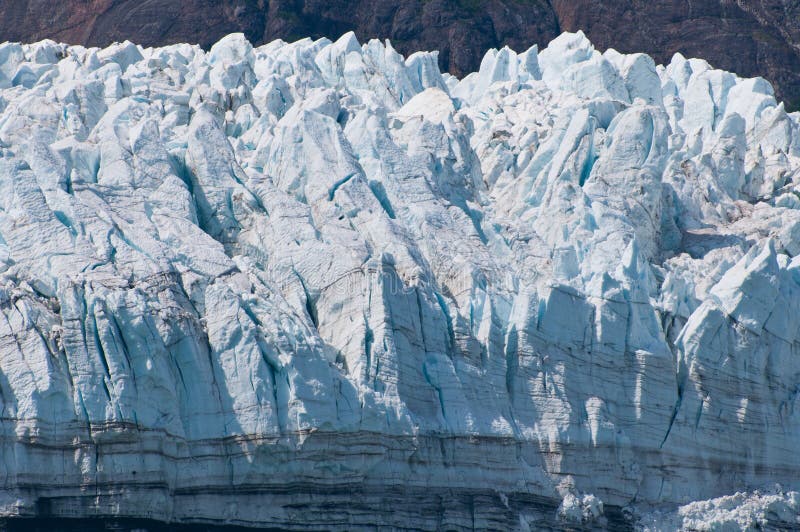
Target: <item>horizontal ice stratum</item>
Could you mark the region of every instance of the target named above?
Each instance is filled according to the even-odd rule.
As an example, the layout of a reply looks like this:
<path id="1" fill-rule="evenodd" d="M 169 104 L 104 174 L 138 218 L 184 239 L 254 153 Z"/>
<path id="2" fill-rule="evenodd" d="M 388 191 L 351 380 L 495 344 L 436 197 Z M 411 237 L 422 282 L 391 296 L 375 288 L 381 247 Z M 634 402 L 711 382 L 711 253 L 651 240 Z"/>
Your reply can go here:
<path id="1" fill-rule="evenodd" d="M 0 515 L 49 517 L 124 517 L 298 529 L 401 529 L 682 528 L 798 526 L 800 471 L 800 114 L 787 114 L 764 79 L 744 79 L 677 54 L 666 68 L 639 54 L 599 53 L 581 33 L 561 35 L 543 51 L 488 51 L 479 71 L 460 80 L 439 71 L 436 52 L 401 57 L 388 43 L 359 44 L 354 36 L 252 46 L 239 34 L 224 38 L 208 52 L 188 44 L 146 50 L 128 42 L 97 50 L 46 42 L 0 45 Z"/>

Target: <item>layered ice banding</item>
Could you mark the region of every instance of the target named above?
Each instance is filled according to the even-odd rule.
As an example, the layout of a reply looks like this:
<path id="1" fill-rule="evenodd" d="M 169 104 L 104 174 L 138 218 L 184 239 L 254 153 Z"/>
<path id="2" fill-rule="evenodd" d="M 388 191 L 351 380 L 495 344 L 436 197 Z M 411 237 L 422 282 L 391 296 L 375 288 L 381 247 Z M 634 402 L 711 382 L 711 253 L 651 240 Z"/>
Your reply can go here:
<path id="1" fill-rule="evenodd" d="M 185 44 L 147 50 L 127 42 L 101 50 L 51 43 L 0 45 L 0 454 L 3 460 L 0 511 L 6 515 L 143 517 L 167 521 L 194 520 L 277 527 L 530 528 L 566 521 L 623 522 L 622 508 L 668 508 L 780 482 L 786 489 L 798 489 L 800 419 L 800 114 L 787 114 L 763 79 L 745 79 L 678 55 L 664 68 L 645 55 L 598 51 L 580 34 L 563 34 L 542 51 L 491 50 L 475 73 L 460 80 L 439 71 L 436 52 L 401 57 L 387 42 L 359 43 L 354 36 L 252 46 L 240 35 L 227 36 L 208 51 Z"/>

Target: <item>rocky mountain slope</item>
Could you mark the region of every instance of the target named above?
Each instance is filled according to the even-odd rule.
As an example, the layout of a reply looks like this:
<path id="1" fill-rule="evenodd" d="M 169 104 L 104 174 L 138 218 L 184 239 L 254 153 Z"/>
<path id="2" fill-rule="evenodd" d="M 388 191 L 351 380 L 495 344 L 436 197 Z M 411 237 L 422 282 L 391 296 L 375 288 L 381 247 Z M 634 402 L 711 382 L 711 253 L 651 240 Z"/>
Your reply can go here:
<path id="1" fill-rule="evenodd" d="M 763 76 L 773 83 L 780 99 L 786 101 L 790 110 L 800 108 L 800 4 L 790 0 L 670 0 L 662 2 L 573 0 L 417 0 L 393 2 L 383 0 L 223 0 L 61 0 L 20 0 L 0 3 L 0 40 L 31 42 L 46 38 L 77 44 L 104 46 L 127 39 L 149 47 L 188 41 L 208 47 L 228 33 L 241 31 L 256 45 L 278 38 L 295 39 L 310 36 L 335 38 L 353 29 L 360 39 L 389 38 L 400 52 L 407 54 L 420 50 L 440 50 L 440 67 L 458 76 L 477 70 L 486 49 L 507 45 L 515 49 L 525 49 L 534 43 L 542 47 L 561 32 L 583 30 L 601 51 L 611 47 L 623 52 L 646 52 L 662 63 L 668 63 L 674 53 L 707 59 L 713 66 L 747 76 Z"/>
<path id="2" fill-rule="evenodd" d="M 55 517 L 109 516 L 296 528 L 537 529 L 548 526 L 621 526 L 648 512 L 781 482 L 783 491 L 799 488 L 800 388 L 800 114 L 787 114 L 764 79 L 745 79 L 678 55 L 664 68 L 644 54 L 599 53 L 582 34 L 565 33 L 542 51 L 490 50 L 477 72 L 460 79 L 440 72 L 435 53 L 398 54 L 389 44 L 344 37 L 252 46 L 241 34 L 228 36 L 206 51 L 186 44 L 148 50 L 128 43 L 99 50 L 51 43 L 0 45 L 0 455 L 3 461 L 0 512 L 4 515 Z M 766 522 L 795 523 L 800 498 L 793 492 L 751 499 L 740 496 L 687 506 L 687 520 L 710 508 L 727 520 L 738 503 L 760 507 Z"/>

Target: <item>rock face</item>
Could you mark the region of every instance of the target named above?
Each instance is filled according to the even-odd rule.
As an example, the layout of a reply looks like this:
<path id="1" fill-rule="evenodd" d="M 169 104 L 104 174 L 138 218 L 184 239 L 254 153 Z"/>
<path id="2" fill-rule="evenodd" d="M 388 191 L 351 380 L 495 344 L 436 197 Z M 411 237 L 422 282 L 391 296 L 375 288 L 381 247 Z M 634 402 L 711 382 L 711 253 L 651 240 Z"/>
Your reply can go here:
<path id="1" fill-rule="evenodd" d="M 664 68 L 643 54 L 598 53 L 582 33 L 565 33 L 542 51 L 490 50 L 478 71 L 461 80 L 439 71 L 435 52 L 400 56 L 388 43 L 359 43 L 354 36 L 252 46 L 240 33 L 225 37 L 207 52 L 187 44 L 147 50 L 126 42 L 99 50 L 53 43 L 0 45 L 0 454 L 4 463 L 0 510 L 5 515 L 56 517 L 112 516 L 295 528 L 536 529 L 547 526 L 621 524 L 623 507 L 673 506 L 777 482 L 796 489 L 800 473 L 795 451 L 800 421 L 800 115 L 787 114 L 764 79 L 744 79 L 678 55 Z"/>
<path id="2" fill-rule="evenodd" d="M 747 76 L 763 76 L 773 83 L 789 110 L 800 109 L 800 4 L 791 0 L 711 0 L 646 2 L 579 0 L 412 0 L 405 2 L 380 0 L 128 0 L 18 0 L 0 3 L 0 39 L 30 42 L 46 38 L 82 45 L 107 46 L 116 41 L 131 40 L 148 47 L 183 42 L 199 43 L 207 48 L 226 34 L 241 30 L 252 43 L 260 44 L 279 38 L 292 40 L 308 36 L 336 38 L 352 29 L 361 39 L 389 38 L 400 52 L 407 54 L 420 50 L 439 50 L 440 67 L 458 76 L 477 70 L 486 49 L 507 45 L 514 49 L 525 49 L 535 43 L 542 47 L 564 30 L 573 31 L 583 30 L 600 50 L 612 47 L 623 52 L 645 52 L 666 64 L 677 51 L 688 57 L 703 57 L 716 67 Z"/>

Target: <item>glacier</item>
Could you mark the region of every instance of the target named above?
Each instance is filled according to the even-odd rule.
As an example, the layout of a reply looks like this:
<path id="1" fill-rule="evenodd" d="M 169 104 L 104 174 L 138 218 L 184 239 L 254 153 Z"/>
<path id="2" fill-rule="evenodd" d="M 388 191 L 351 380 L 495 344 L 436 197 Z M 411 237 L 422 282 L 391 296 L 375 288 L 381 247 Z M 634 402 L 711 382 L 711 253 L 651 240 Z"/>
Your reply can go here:
<path id="1" fill-rule="evenodd" d="M 354 36 L 253 46 L 236 33 L 205 51 L 189 44 L 146 49 L 128 42 L 100 49 L 54 43 L 0 44 L 0 515 L 26 517 L 122 517 L 296 529 L 536 530 L 545 527 L 713 527 L 760 510 L 761 522 L 798 526 L 800 414 L 800 113 L 788 114 L 764 79 L 745 79 L 678 54 L 664 67 L 642 54 L 601 53 L 580 33 L 564 33 L 541 51 L 490 50 L 477 71 L 460 80 L 439 70 L 436 52 L 400 56 L 388 42 L 359 43 Z"/>

